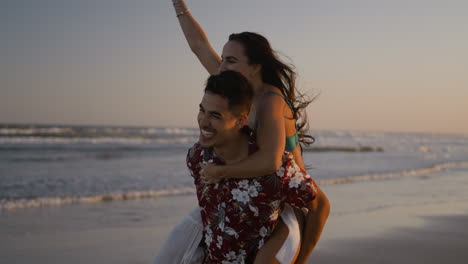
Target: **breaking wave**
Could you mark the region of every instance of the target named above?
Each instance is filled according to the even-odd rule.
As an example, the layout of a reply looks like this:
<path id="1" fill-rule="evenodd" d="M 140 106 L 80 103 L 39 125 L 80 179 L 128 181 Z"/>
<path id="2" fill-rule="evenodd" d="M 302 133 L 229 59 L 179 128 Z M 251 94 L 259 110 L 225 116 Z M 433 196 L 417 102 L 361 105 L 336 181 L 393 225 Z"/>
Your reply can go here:
<path id="1" fill-rule="evenodd" d="M 0 210 L 11 210 L 27 208 L 48 207 L 59 206 L 83 203 L 94 203 L 129 200 L 152 199 L 156 199 L 160 197 L 179 195 L 195 194 L 195 187 L 181 187 L 162 190 L 136 191 L 110 193 L 91 196 L 59 197 L 42 197 L 31 199 L 0 199 Z M 322 186 L 353 183 L 363 181 L 379 180 L 392 179 L 404 177 L 419 176 L 441 171 L 451 168 L 460 167 L 468 167 L 468 161 L 462 161 L 460 162 L 451 162 L 441 163 L 428 168 L 424 168 L 385 173 L 373 174 L 369 174 L 331 179 L 317 180 L 317 183 Z"/>

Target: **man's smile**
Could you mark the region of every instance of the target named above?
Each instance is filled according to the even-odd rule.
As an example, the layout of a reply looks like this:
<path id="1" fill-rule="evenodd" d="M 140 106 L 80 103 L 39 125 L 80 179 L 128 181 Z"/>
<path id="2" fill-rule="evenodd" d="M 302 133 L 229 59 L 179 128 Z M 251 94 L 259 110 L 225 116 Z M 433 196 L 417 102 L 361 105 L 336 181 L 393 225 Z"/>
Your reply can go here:
<path id="1" fill-rule="evenodd" d="M 215 133 L 204 129 L 200 129 L 201 134 L 204 138 L 209 139 L 213 137 Z"/>

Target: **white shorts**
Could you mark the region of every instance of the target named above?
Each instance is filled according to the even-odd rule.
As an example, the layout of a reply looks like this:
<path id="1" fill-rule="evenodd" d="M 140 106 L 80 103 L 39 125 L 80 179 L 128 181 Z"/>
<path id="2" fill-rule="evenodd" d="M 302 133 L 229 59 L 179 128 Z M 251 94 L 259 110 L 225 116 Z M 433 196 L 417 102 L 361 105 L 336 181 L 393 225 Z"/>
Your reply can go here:
<path id="1" fill-rule="evenodd" d="M 153 261 L 154 264 L 194 264 L 203 262 L 204 252 L 202 248 L 198 247 L 202 239 L 203 233 L 203 226 L 200 213 L 200 208 L 196 207 L 177 225 L 173 228 L 165 242 L 156 255 Z"/>
<path id="2" fill-rule="evenodd" d="M 203 249 L 198 246 L 202 239 L 203 233 L 203 226 L 199 207 L 196 207 L 176 226 L 172 230 L 165 242 L 154 258 L 153 264 L 195 264 L 202 263 L 204 256 Z M 276 255 L 276 259 L 282 264 L 287 264 L 291 263 L 299 249 L 300 243 L 300 231 L 298 222 L 292 207 L 286 204 L 281 214 L 281 217 L 288 228 L 289 232 L 286 240 Z"/>
<path id="3" fill-rule="evenodd" d="M 285 206 L 281 214 L 281 217 L 286 225 L 289 231 L 288 236 L 286 240 L 276 255 L 276 259 L 282 264 L 291 263 L 293 260 L 296 254 L 300 248 L 300 240 L 301 238 L 300 233 L 300 229 L 299 224 L 293 209 L 289 204 L 285 204 Z"/>

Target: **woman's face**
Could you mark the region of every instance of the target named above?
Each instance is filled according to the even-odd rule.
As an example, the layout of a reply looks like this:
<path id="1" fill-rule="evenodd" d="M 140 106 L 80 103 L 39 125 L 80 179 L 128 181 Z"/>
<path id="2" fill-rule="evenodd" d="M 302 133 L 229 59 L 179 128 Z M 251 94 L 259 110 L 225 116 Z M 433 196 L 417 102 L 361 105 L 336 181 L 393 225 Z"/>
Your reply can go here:
<path id="1" fill-rule="evenodd" d="M 224 72 L 222 71 L 230 70 L 238 72 L 242 74 L 247 80 L 251 82 L 259 73 L 260 65 L 256 64 L 250 64 L 247 56 L 245 55 L 244 46 L 240 43 L 236 41 L 228 41 L 224 46 L 222 53 L 222 61 L 218 72 Z"/>

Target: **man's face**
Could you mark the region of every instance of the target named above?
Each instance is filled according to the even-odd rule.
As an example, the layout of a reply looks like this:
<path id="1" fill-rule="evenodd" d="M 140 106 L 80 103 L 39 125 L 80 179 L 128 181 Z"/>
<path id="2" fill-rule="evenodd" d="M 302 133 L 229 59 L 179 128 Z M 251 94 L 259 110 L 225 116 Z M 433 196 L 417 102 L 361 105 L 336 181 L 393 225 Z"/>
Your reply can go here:
<path id="1" fill-rule="evenodd" d="M 197 118 L 200 130 L 200 134 L 199 141 L 202 146 L 206 148 L 213 147 L 222 147 L 225 143 L 235 139 L 239 130 L 243 125 L 240 117 L 235 115 L 229 108 L 228 101 L 227 99 L 206 91 L 199 106 L 200 107 Z"/>

